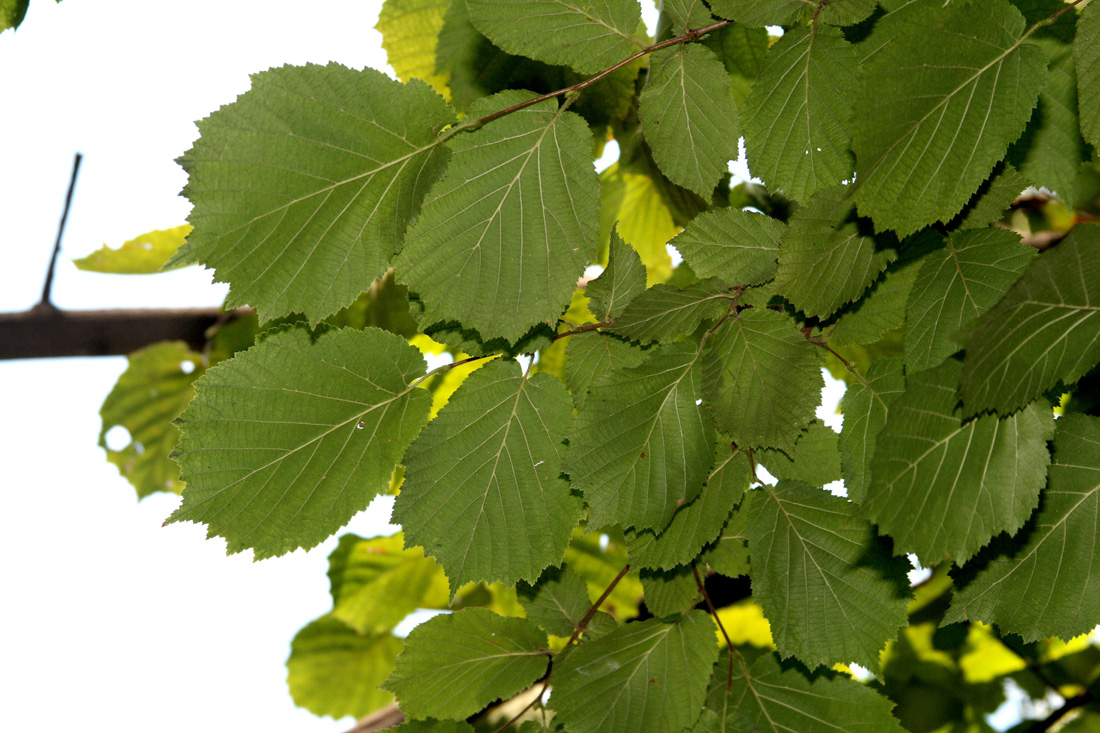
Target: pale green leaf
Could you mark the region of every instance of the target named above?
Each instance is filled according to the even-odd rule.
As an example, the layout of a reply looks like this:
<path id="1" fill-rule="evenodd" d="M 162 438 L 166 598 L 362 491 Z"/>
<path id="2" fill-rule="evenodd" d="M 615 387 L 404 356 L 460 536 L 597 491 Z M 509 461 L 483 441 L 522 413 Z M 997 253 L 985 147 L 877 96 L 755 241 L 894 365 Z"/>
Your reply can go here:
<path id="1" fill-rule="evenodd" d="M 85 257 L 73 260 L 73 264 L 80 270 L 116 274 L 152 274 L 160 272 L 166 263 L 185 242 L 192 229 L 191 225 L 182 225 L 167 229 L 150 231 L 125 242 L 117 250 L 106 245 Z"/>
<path id="2" fill-rule="evenodd" d="M 179 161 L 190 176 L 184 193 L 194 206 L 188 220 L 196 229 L 167 266 L 197 261 L 215 270 L 215 279 L 231 283 L 227 306 L 252 305 L 264 320 L 299 311 L 315 322 L 353 302 L 373 279 L 385 273 L 390 258 L 400 246 L 407 224 L 445 163 L 445 152 L 436 145 L 438 130 L 453 121 L 453 114 L 442 98 L 421 81 L 402 84 L 373 69 L 355 70 L 333 64 L 282 67 L 252 75 L 252 89 L 198 124 L 201 137 Z"/>
<path id="3" fill-rule="evenodd" d="M 763 655 L 751 663 L 739 652 L 734 651 L 733 687 L 727 690 L 728 669 L 726 651 L 715 667 L 706 702 L 707 708 L 716 712 L 724 722 L 721 731 L 756 731 L 766 733 L 903 733 L 902 725 L 891 713 L 893 702 L 867 685 L 830 671 L 820 671 L 810 676 L 798 665 L 781 663 L 775 653 Z"/>
<path id="4" fill-rule="evenodd" d="M 393 695 L 378 688 L 393 669 L 395 659 L 402 648 L 402 641 L 389 634 L 361 634 L 329 614 L 315 620 L 300 630 L 291 643 L 290 655 L 287 661 L 287 684 L 294 703 L 319 716 L 330 716 L 337 719 L 347 716 L 362 717 L 393 702 Z"/>
<path id="5" fill-rule="evenodd" d="M 1014 410 L 1060 382 L 1067 385 L 1077 380 L 1100 360 L 1100 225 L 1080 224 L 1061 242 L 1038 257 L 995 307 L 985 313 L 974 326 L 966 343 L 967 352 L 959 388 L 968 415 L 988 408 L 1004 413 Z"/>
<path id="6" fill-rule="evenodd" d="M 719 428 L 741 447 L 774 447 L 783 450 L 793 449 L 798 436 L 814 417 L 814 410 L 820 401 L 823 379 L 814 345 L 803 337 L 796 322 L 787 315 L 760 308 L 751 308 L 731 316 L 714 333 L 706 345 L 705 370 L 705 393 Z"/>
<path id="7" fill-rule="evenodd" d="M 693 343 L 672 343 L 653 351 L 640 366 L 608 374 L 593 386 L 574 423 L 566 466 L 574 488 L 583 492 L 591 510 L 590 527 L 614 524 L 644 528 L 663 529 L 681 502 L 696 498 L 708 475 L 715 442 L 713 421 L 698 401 L 702 398 L 702 378 L 698 351 Z"/>
<path id="8" fill-rule="evenodd" d="M 774 276 L 781 238 L 786 230 L 784 223 L 763 215 L 731 208 L 702 213 L 692 220 L 681 234 L 671 241 L 700 278 L 717 277 L 734 285 L 759 285 Z"/>
<path id="9" fill-rule="evenodd" d="M 586 584 L 583 578 L 568 566 L 547 569 L 533 586 L 522 582 L 517 587 L 518 597 L 526 612 L 526 617 L 548 633 L 561 637 L 569 637 L 575 630 L 591 606 Z"/>
<path id="10" fill-rule="evenodd" d="M 878 436 L 865 503 L 866 514 L 878 525 L 880 533 L 893 536 L 895 553 L 914 552 L 926 567 L 950 559 L 961 565 L 999 532 L 1016 533 L 1035 509 L 1050 459 L 1046 443 L 1055 432 L 1051 405 L 1043 399 L 1010 416 L 986 415 L 964 421 L 956 390 L 960 369 L 959 363 L 950 359 L 936 368 L 909 376 L 907 390 L 890 404 L 886 425 Z"/>
<path id="11" fill-rule="evenodd" d="M 965 569 L 966 584 L 958 583 L 945 624 L 968 619 L 996 624 L 1002 633 L 1017 633 L 1029 642 L 1052 636 L 1067 640 L 1090 631 L 1096 625 L 1096 611 L 1100 606 L 1100 580 L 1095 573 L 1100 543 L 1100 418 L 1071 413 L 1058 420 L 1048 486 L 1043 493 L 1036 519 L 1019 537 L 1021 541 L 995 555 L 985 564 L 975 564 L 975 572 Z"/>
<path id="12" fill-rule="evenodd" d="M 424 374 L 425 365 L 420 352 L 401 337 L 376 329 L 323 331 L 317 334 L 300 327 L 272 334 L 252 348 L 208 370 L 196 384 L 197 395 L 181 417 L 182 433 L 177 454 L 183 480 L 188 481 L 181 506 L 167 520 L 207 523 L 210 535 L 225 536 L 230 553 L 253 547 L 256 560 L 319 544 L 388 487 L 395 466 L 427 419 L 432 399 L 427 391 L 408 387 L 409 381 Z"/>
<path id="13" fill-rule="evenodd" d="M 789 198 L 804 200 L 817 191 L 835 186 L 853 177 L 854 161 L 849 150 L 851 143 L 851 120 L 857 73 L 857 52 L 838 29 L 814 23 L 810 28 L 801 27 L 790 30 L 770 48 L 762 70 L 746 100 L 744 109 L 745 141 L 748 162 L 753 174 L 763 179 L 771 189 L 781 191 Z"/>
<path id="14" fill-rule="evenodd" d="M 569 338 L 566 350 L 565 382 L 573 397 L 574 404 L 579 410 L 586 400 L 589 387 L 609 372 L 626 369 L 640 365 L 645 357 L 645 353 L 637 346 L 602 333 L 588 333 Z"/>
<path id="15" fill-rule="evenodd" d="M 646 289 L 646 271 L 636 251 L 619 236 L 618 232 L 613 229 L 610 235 L 608 261 L 607 266 L 599 277 L 585 286 L 585 293 L 590 299 L 590 310 L 599 322 L 603 322 L 617 317 L 632 300 Z"/>
<path id="16" fill-rule="evenodd" d="M 565 564 L 585 578 L 590 598 L 598 598 L 627 565 L 627 552 L 619 541 L 602 541 L 601 535 L 594 532 L 586 534 L 578 527 L 565 556 Z M 638 602 L 643 591 L 635 573 L 628 574 L 622 577 L 601 609 L 620 619 L 632 618 L 638 614 Z"/>
<path id="17" fill-rule="evenodd" d="M 670 570 L 661 570 L 643 569 L 640 573 L 646 607 L 654 616 L 664 618 L 671 617 L 686 612 L 703 599 L 690 566 L 686 565 Z"/>
<path id="18" fill-rule="evenodd" d="M 1100 150 L 1100 69 L 1100 3 L 1089 3 L 1081 12 L 1077 25 L 1077 31 L 1073 47 L 1073 53 L 1076 66 L 1078 101 L 1080 115 L 1081 133 L 1085 140 L 1091 144 L 1095 150 Z"/>
<path id="19" fill-rule="evenodd" d="M 859 298 L 897 256 L 897 241 L 887 235 L 875 236 L 865 220 L 857 220 L 847 187 L 838 186 L 818 193 L 795 212 L 782 239 L 775 282 L 775 286 L 792 304 L 808 315 L 827 317 L 844 305 Z"/>
<path id="20" fill-rule="evenodd" d="M 336 549 L 330 554 L 328 574 L 334 606 L 332 615 L 350 627 L 364 634 L 388 632 L 417 608 L 446 608 L 449 597 L 448 584 L 441 567 L 429 558 L 425 558 L 420 548 L 404 550 L 402 533 L 393 536 L 365 539 L 353 534 L 342 535 Z"/>
<path id="21" fill-rule="evenodd" d="M 29 0 L 0 0 L 0 33 L 9 29 L 14 29 L 19 27 L 25 16 L 29 4 Z"/>
<path id="22" fill-rule="evenodd" d="M 462 134 L 452 140 L 453 155 L 444 178 L 433 188 L 416 222 L 409 228 L 406 245 L 395 263 L 398 277 L 423 300 L 429 321 L 456 320 L 487 338 L 502 337 L 513 343 L 537 323 L 559 316 L 567 306 L 579 276 L 596 251 L 599 199 L 598 182 L 591 160 L 591 134 L 581 117 L 558 108 L 556 100 L 548 100 L 493 121 L 474 132 Z M 468 115 L 474 118 L 532 98 L 530 92 L 503 92 L 471 106 Z"/>
<path id="23" fill-rule="evenodd" d="M 907 367 L 912 373 L 933 367 L 961 348 L 957 335 L 997 302 L 1024 271 L 1037 253 L 1035 249 L 1020 243 L 1019 235 L 1014 232 L 997 228 L 953 232 L 946 237 L 941 248 L 924 257 L 918 276 L 909 296 L 906 308 L 908 327 L 905 342 Z"/>
<path id="24" fill-rule="evenodd" d="M 624 625 L 607 635 L 574 650 L 559 668 L 555 664 L 553 704 L 557 717 L 571 733 L 635 733 L 642 730 L 653 733 L 678 733 L 694 722 L 701 712 L 711 668 L 718 654 L 714 624 L 703 611 L 690 611 L 677 623 L 667 624 L 655 619 Z"/>
<path id="25" fill-rule="evenodd" d="M 436 53 L 439 34 L 443 26 L 445 13 L 451 4 L 463 0 L 384 0 L 375 28 L 382 36 L 382 47 L 386 52 L 388 62 L 400 79 L 407 82 L 413 78 L 423 79 L 444 96 L 449 96 L 446 75 L 436 72 Z"/>
<path id="26" fill-rule="evenodd" d="M 469 608 L 451 614 L 439 615 L 413 629 L 405 641 L 404 649 L 383 687 L 397 695 L 402 711 L 410 718 L 466 718 L 498 698 L 508 698 L 535 682 L 546 670 L 549 659 L 546 636 L 535 624 L 523 618 L 503 617 L 481 608 Z"/>
<path id="27" fill-rule="evenodd" d="M 184 488 L 179 476 L 179 466 L 168 457 L 179 437 L 179 432 L 171 423 L 186 408 L 194 393 L 193 382 L 204 373 L 204 358 L 180 341 L 154 344 L 131 354 L 127 366 L 100 408 L 102 424 L 98 443 L 106 452 L 107 458 L 134 487 L 139 499 L 160 491 L 178 493 Z M 117 426 L 125 427 L 130 441 L 119 449 L 108 448 L 107 434 Z"/>
<path id="28" fill-rule="evenodd" d="M 841 459 L 838 443 L 839 435 L 819 420 L 814 420 L 799 437 L 792 452 L 788 455 L 775 449 L 767 449 L 756 452 L 756 460 L 767 468 L 768 472 L 778 479 L 790 479 L 800 481 L 814 487 L 822 487 L 826 484 L 841 479 Z"/>
<path id="29" fill-rule="evenodd" d="M 877 437 L 886 423 L 891 404 L 905 389 L 904 362 L 899 358 L 875 360 L 870 366 L 864 378 L 850 380 L 840 406 L 845 419 L 839 440 L 843 477 L 848 498 L 858 504 L 864 501 L 870 479 L 871 460 L 874 455 Z"/>
<path id="30" fill-rule="evenodd" d="M 1047 40 L 1042 47 L 1047 51 L 1050 71 L 1047 82 L 1041 90 L 1037 106 L 1020 139 L 1009 149 L 1007 158 L 1023 176 L 1036 184 L 1047 188 L 1070 205 L 1076 200 L 1076 181 L 1081 163 L 1089 159 L 1087 148 L 1081 136 L 1078 114 L 1076 71 L 1071 47 Z M 1093 118 L 1100 117 L 1100 106 L 1092 111 Z"/>
<path id="31" fill-rule="evenodd" d="M 582 74 L 594 74 L 614 65 L 645 46 L 632 37 L 641 20 L 638 0 L 465 0 L 472 24 L 497 46 L 509 53 L 525 56 L 550 64 L 569 66 Z"/>
<path id="32" fill-rule="evenodd" d="M 655 341 L 669 341 L 694 332 L 702 322 L 716 320 L 725 314 L 732 302 L 733 297 L 729 289 L 723 282 L 712 278 L 681 288 L 666 284 L 658 284 L 635 297 L 609 328 L 612 332 L 643 343 Z"/>
<path id="33" fill-rule="evenodd" d="M 864 70 L 855 116 L 854 150 L 858 161 L 856 200 L 863 215 L 872 217 L 880 229 L 895 229 L 901 237 L 933 222 L 948 220 L 960 210 L 1025 127 L 1047 75 L 1044 55 L 1037 46 L 1023 42 L 1024 19 L 1018 10 L 1003 0 L 977 0 L 966 5 L 951 5 L 947 11 L 931 3 L 922 11 L 895 15 L 895 36 L 870 59 Z"/>
<path id="34" fill-rule="evenodd" d="M 976 229 L 983 228 L 1001 220 L 1013 201 L 1032 183 L 1010 164 L 1006 163 L 997 167 L 992 175 L 981 187 L 961 213 L 962 217 L 958 229 Z"/>
<path id="35" fill-rule="evenodd" d="M 525 377 L 516 361 L 495 361 L 486 365 L 470 375 L 406 452 L 404 482 L 393 511 L 393 520 L 404 527 L 406 546 L 420 545 L 443 566 L 455 590 L 470 581 L 499 580 L 511 585 L 521 578 L 533 583 L 545 568 L 560 562 L 583 507 L 560 477 L 563 441 L 571 418 L 571 400 L 559 380 L 544 372 Z"/>
<path id="36" fill-rule="evenodd" d="M 740 501 L 750 482 L 750 467 L 747 452 L 737 448 L 731 448 L 730 442 L 719 437 L 714 464 L 700 495 L 690 502 L 679 507 L 667 527 L 660 531 L 646 530 L 627 532 L 627 545 L 632 567 L 670 569 L 689 563 L 709 543 L 717 537 L 735 505 Z"/>
<path id="37" fill-rule="evenodd" d="M 651 54 L 649 79 L 639 101 L 639 115 L 655 160 L 669 180 L 709 200 L 721 176 L 726 173 L 729 160 L 738 156 L 737 141 L 740 134 L 740 121 L 733 98 L 730 80 L 718 58 L 709 49 L 697 44 L 679 44 Z"/>
<path id="38" fill-rule="evenodd" d="M 882 551 L 871 524 L 856 515 L 857 507 L 843 498 L 794 482 L 781 481 L 776 487 L 764 485 L 748 494 L 739 512 L 748 512 L 747 540 L 752 566 L 752 597 L 762 605 L 778 649 L 784 657 L 794 655 L 809 667 L 854 661 L 869 668 L 878 668 L 878 653 L 907 621 L 908 585 L 905 574 L 909 567 L 905 558 L 891 558 Z"/>
<path id="39" fill-rule="evenodd" d="M 680 231 L 672 209 L 661 193 L 661 189 L 657 180 L 628 166 L 621 166 L 618 160 L 600 174 L 601 222 L 601 242 L 606 238 L 614 225 L 624 240 L 635 249 L 646 268 L 648 285 L 663 282 L 672 274 L 671 258 L 665 244 Z"/>
<path id="40" fill-rule="evenodd" d="M 812 13 L 817 7 L 817 3 L 812 0 L 712 0 L 711 5 L 713 12 L 721 17 L 737 21 L 749 26 L 791 25 L 804 14 Z"/>

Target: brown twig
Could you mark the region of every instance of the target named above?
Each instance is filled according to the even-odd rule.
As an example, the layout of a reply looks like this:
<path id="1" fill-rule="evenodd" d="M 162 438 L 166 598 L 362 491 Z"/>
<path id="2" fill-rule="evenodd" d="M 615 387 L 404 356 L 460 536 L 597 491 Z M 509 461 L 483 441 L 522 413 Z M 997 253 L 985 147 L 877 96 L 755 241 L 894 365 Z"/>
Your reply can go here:
<path id="1" fill-rule="evenodd" d="M 66 196 L 62 215 L 59 224 L 56 240 L 50 260 L 46 277 L 40 301 L 37 307 L 41 309 L 53 308 L 50 298 L 56 263 L 60 251 L 62 238 L 70 209 L 78 173 L 82 158 L 82 154 L 78 152 L 75 155 L 68 190 Z"/>
<path id="2" fill-rule="evenodd" d="M 704 584 L 695 564 L 696 563 L 692 563 L 691 567 L 699 590 L 703 597 L 711 614 L 718 626 L 730 650 L 729 659 L 729 665 L 727 683 L 727 691 L 732 691 L 733 667 L 733 645 L 709 595 L 706 590 Z"/>
<path id="3" fill-rule="evenodd" d="M 553 340 L 557 340 L 563 338 L 581 333 L 592 331 L 601 328 L 609 326 L 614 321 L 608 321 L 592 324 L 588 324 L 569 331 L 557 334 L 554 336 Z"/>
<path id="4" fill-rule="evenodd" d="M 503 725 L 495 730 L 494 733 L 501 733 L 510 727 L 522 717 L 537 703 L 542 699 L 548 689 L 550 673 L 548 672 L 543 681 L 543 686 L 540 692 L 518 713 L 509 720 Z"/>
<path id="5" fill-rule="evenodd" d="M 578 638 L 599 608 L 606 600 L 617 585 L 627 573 L 630 567 L 628 563 L 622 569 L 578 623 L 573 633 L 563 648 L 565 648 L 573 644 Z"/>

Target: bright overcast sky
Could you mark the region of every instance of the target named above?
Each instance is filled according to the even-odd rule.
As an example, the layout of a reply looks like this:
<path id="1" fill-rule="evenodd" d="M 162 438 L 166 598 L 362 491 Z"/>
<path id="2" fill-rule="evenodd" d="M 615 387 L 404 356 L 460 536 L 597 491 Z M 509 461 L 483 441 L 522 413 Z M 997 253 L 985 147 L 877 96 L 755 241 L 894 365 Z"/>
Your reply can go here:
<path id="1" fill-rule="evenodd" d="M 226 558 L 222 540 L 205 541 L 203 528 L 191 525 L 160 526 L 179 499 L 162 493 L 137 504 L 134 492 L 97 449 L 98 407 L 126 365 L 122 358 L 0 362 L 0 445 L 5 503 L 0 514 L 3 634 L 0 638 L 0 731 L 58 730 L 69 725 L 124 731 L 343 731 L 352 722 L 321 719 L 294 707 L 285 688 L 285 659 L 295 630 L 329 609 L 325 559 L 336 539 L 312 551 L 252 564 L 247 554 Z M 78 272 L 70 262 L 108 242 L 114 246 L 143 232 L 184 223 L 190 205 L 178 195 L 186 176 L 174 162 L 198 134 L 193 123 L 248 89 L 248 74 L 280 64 L 337 61 L 353 67 L 386 68 L 375 24 L 381 0 L 315 0 L 308 4 L 278 0 L 64 0 L 33 0 L 22 28 L 0 35 L 0 60 L 4 81 L 0 170 L 0 239 L 5 257 L 0 276 L 0 311 L 21 311 L 38 301 L 75 152 L 85 154 L 53 290 L 53 302 L 63 308 L 219 305 L 226 291 L 198 267 L 158 276 L 124 277 Z M 350 528 L 364 535 L 387 533 L 388 504 L 355 518 Z"/>

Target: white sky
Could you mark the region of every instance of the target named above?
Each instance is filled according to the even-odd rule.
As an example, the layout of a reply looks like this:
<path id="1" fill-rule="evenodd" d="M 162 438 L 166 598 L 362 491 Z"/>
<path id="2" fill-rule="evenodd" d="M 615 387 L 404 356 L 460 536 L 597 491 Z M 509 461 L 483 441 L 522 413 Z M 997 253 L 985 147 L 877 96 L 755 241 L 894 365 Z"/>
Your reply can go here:
<path id="1" fill-rule="evenodd" d="M 248 555 L 225 557 L 223 540 L 205 541 L 202 526 L 160 524 L 179 502 L 175 496 L 157 495 L 141 502 L 96 445 L 99 406 L 126 364 L 119 358 L 0 362 L 0 451 L 4 504 L 0 516 L 0 625 L 0 731 L 58 729 L 77 720 L 81 727 L 168 733 L 200 730 L 343 731 L 353 722 L 321 719 L 294 707 L 285 688 L 285 657 L 296 629 L 330 608 L 325 559 L 336 538 L 314 550 L 253 564 Z M 143 278 L 79 273 L 70 262 L 108 242 L 114 246 L 147 230 L 183 224 L 190 205 L 178 195 L 186 177 L 174 161 L 196 137 L 194 122 L 249 88 L 248 73 L 287 63 L 340 61 L 348 66 L 386 68 L 375 24 L 381 0 L 316 0 L 307 4 L 277 0 L 64 0 L 34 0 L 21 29 L 0 35 L 0 64 L 4 79 L 0 153 L 0 311 L 21 311 L 38 301 L 75 152 L 85 155 L 54 283 L 53 302 L 64 309 L 220 305 L 226 290 L 197 268 Z M 388 504 L 353 519 L 350 529 L 366 536 L 387 533 Z"/>

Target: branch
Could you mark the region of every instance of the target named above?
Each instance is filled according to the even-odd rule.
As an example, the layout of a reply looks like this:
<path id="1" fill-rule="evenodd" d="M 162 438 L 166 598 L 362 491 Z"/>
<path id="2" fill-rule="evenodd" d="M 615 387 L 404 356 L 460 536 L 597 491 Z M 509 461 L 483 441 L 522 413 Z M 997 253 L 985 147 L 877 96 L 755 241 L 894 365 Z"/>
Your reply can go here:
<path id="1" fill-rule="evenodd" d="M 490 114 L 478 120 L 465 129 L 473 129 L 498 118 L 543 101 L 564 95 L 577 93 L 605 78 L 619 69 L 644 56 L 662 49 L 694 40 L 730 24 L 730 20 L 721 20 L 697 29 L 688 30 L 685 34 L 649 46 L 591 77 L 571 86 L 547 93 Z"/>
<path id="2" fill-rule="evenodd" d="M 64 311 L 47 304 L 40 304 L 29 310 L 15 313 L 0 313 L 0 360 L 9 359 L 125 355 L 156 342 L 181 339 L 197 351 L 201 351 L 206 344 L 206 331 L 227 315 L 219 308 L 163 309 L 124 309 Z M 246 308 L 227 314 L 236 317 L 252 312 Z"/>
<path id="3" fill-rule="evenodd" d="M 61 242 L 72 200 L 82 156 L 78 151 L 75 156 L 69 185 L 55 243 L 50 260 L 41 298 L 38 306 L 43 309 L 51 308 L 50 298 L 56 263 L 61 247 Z"/>
<path id="4" fill-rule="evenodd" d="M 729 637 L 710 597 L 705 588 L 705 586 L 694 562 L 691 566 L 699 591 L 700 591 L 713 618 L 717 624 L 730 650 L 729 659 L 729 665 L 727 681 L 727 691 L 732 691 L 733 669 L 733 645 Z"/>
<path id="5" fill-rule="evenodd" d="M 1092 701 L 1091 696 L 1086 692 L 1067 699 L 1060 707 L 1054 710 L 1045 718 L 1034 723 L 1027 729 L 1027 733 L 1043 733 L 1048 731 L 1058 723 L 1065 714 L 1074 709 L 1083 706 Z"/>
<path id="6" fill-rule="evenodd" d="M 603 604 L 620 581 L 627 573 L 630 567 L 628 563 L 621 570 L 597 600 L 589 609 L 579 622 L 570 638 L 564 646 L 563 649 L 573 644 L 578 638 L 599 608 Z"/>

